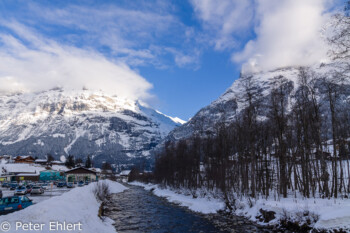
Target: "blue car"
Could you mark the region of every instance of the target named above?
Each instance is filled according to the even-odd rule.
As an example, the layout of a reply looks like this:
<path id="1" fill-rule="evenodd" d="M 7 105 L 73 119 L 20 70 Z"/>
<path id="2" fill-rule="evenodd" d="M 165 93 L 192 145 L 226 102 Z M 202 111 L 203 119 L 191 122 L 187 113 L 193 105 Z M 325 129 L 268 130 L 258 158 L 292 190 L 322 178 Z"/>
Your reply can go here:
<path id="1" fill-rule="evenodd" d="M 15 190 L 16 189 L 18 185 L 15 183 L 11 183 L 10 186 L 10 190 Z"/>
<path id="2" fill-rule="evenodd" d="M 60 187 L 64 187 L 65 185 L 65 183 L 63 182 L 59 182 L 57 185 L 58 189 Z"/>
<path id="3" fill-rule="evenodd" d="M 26 208 L 34 203 L 26 196 L 11 196 L 9 197 L 5 197 L 0 199 L 0 214 L 5 214 L 9 213 Z"/>

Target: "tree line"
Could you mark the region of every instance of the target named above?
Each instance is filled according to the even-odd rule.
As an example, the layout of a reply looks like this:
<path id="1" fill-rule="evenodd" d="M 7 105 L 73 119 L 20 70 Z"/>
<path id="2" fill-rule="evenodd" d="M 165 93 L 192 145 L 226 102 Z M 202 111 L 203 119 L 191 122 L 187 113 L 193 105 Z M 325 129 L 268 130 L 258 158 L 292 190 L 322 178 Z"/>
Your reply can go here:
<path id="1" fill-rule="evenodd" d="M 228 200 L 230 193 L 255 197 L 259 195 L 266 196 L 273 195 L 286 197 L 290 194 L 301 194 L 305 197 L 337 197 L 350 194 L 350 150 L 350 88 L 343 77 L 337 73 L 330 76 L 320 77 L 315 73 L 305 68 L 300 68 L 297 83 L 293 82 L 282 76 L 274 77 L 269 96 L 263 96 L 263 91 L 253 77 L 242 77 L 244 90 L 237 100 L 244 108 L 233 120 L 225 121 L 216 125 L 213 130 L 196 134 L 189 138 L 174 142 L 167 142 L 156 158 L 153 181 L 162 184 L 178 188 L 183 187 L 193 190 L 204 187 L 208 190 L 221 190 Z"/>
<path id="2" fill-rule="evenodd" d="M 233 119 L 224 119 L 210 129 L 198 129 L 190 138 L 166 142 L 163 149 L 156 155 L 155 168 L 152 175 L 138 176 L 136 171 L 132 178 L 155 182 L 163 185 L 194 190 L 201 188 L 208 190 L 220 190 L 229 204 L 238 195 L 256 197 L 260 196 L 267 197 L 272 195 L 278 198 L 293 195 L 301 195 L 308 198 L 313 197 L 335 198 L 348 196 L 350 192 L 350 64 L 350 42 L 347 37 L 350 33 L 350 1 L 346 3 L 345 14 L 338 14 L 333 17 L 333 25 L 334 33 L 327 39 L 331 47 L 330 56 L 332 60 L 328 65 L 322 64 L 320 66 L 329 71 L 317 73 L 312 69 L 303 67 L 299 68 L 297 80 L 293 81 L 281 75 L 276 76 L 271 80 L 268 95 L 253 76 L 239 77 L 242 84 L 242 90 L 235 100 L 241 109 L 235 114 Z"/>
<path id="3" fill-rule="evenodd" d="M 83 165 L 86 168 L 91 168 L 93 165 L 92 160 L 90 155 L 87 156 L 85 162 L 84 162 L 82 158 L 78 158 L 76 159 L 74 155 L 68 155 L 67 160 L 66 158 L 65 166 L 69 167 L 70 168 L 75 168 L 78 164 L 79 166 Z"/>
<path id="4" fill-rule="evenodd" d="M 204 187 L 208 190 L 220 190 L 228 202 L 233 195 L 248 195 L 252 197 L 263 196 L 287 197 L 289 195 L 301 195 L 305 197 L 345 197 L 350 193 L 350 81 L 350 42 L 347 37 L 350 33 L 350 0 L 345 5 L 345 14 L 338 14 L 333 17 L 332 26 L 333 31 L 327 39 L 331 47 L 329 54 L 331 59 L 330 64 L 324 65 L 329 72 L 317 73 L 311 69 L 300 67 L 296 82 L 280 75 L 273 78 L 268 95 L 264 94 L 264 90 L 253 76 L 245 76 L 240 78 L 243 90 L 236 100 L 237 104 L 244 107 L 231 119 L 226 119 L 214 126 L 212 130 L 203 129 L 196 132 L 189 138 L 166 143 L 163 150 L 156 156 L 155 169 L 152 177 L 146 177 L 160 184 L 178 188 L 183 187 L 193 190 Z"/>

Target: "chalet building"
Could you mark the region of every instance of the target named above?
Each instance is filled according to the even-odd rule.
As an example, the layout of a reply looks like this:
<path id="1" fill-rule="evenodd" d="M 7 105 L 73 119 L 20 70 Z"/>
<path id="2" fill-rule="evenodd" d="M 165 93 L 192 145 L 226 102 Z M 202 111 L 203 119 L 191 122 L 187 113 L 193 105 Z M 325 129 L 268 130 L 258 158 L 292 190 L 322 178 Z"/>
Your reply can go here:
<path id="1" fill-rule="evenodd" d="M 97 173 L 95 174 L 99 177 L 101 177 L 101 172 L 102 172 L 101 168 L 96 168 L 92 167 L 94 168 L 88 168 L 91 170 Z"/>
<path id="2" fill-rule="evenodd" d="M 131 171 L 132 170 L 124 170 L 120 172 L 119 176 L 122 177 L 128 177 Z"/>
<path id="3" fill-rule="evenodd" d="M 53 162 L 52 160 L 50 164 L 53 165 L 65 165 L 65 163 L 61 161 L 55 160 Z"/>
<path id="4" fill-rule="evenodd" d="M 89 182 L 98 180 L 98 177 L 96 172 L 86 168 L 81 167 L 77 167 L 77 168 L 72 169 L 65 172 L 66 176 L 66 181 L 68 182 L 85 181 L 89 181 Z"/>
<path id="5" fill-rule="evenodd" d="M 48 161 L 45 159 L 36 159 L 35 162 L 35 164 L 46 165 L 47 165 Z"/>
<path id="6" fill-rule="evenodd" d="M 40 174 L 39 174 L 35 172 L 31 173 L 20 173 L 15 176 L 15 180 L 18 182 L 29 181 L 39 181 Z"/>
<path id="7" fill-rule="evenodd" d="M 33 164 L 35 160 L 32 156 L 18 156 L 14 158 L 14 162 L 17 163 L 22 163 Z"/>
<path id="8" fill-rule="evenodd" d="M 2 174 L 0 177 L 0 182 L 12 182 L 16 181 L 18 182 L 31 181 L 35 181 L 33 182 L 39 181 L 39 175 L 41 174 L 34 172 L 23 172 L 25 173 L 20 173 Z"/>
<path id="9" fill-rule="evenodd" d="M 114 175 L 113 171 L 108 169 L 103 169 L 100 173 L 101 178 L 105 178 L 103 179 L 108 178 L 112 178 Z"/>

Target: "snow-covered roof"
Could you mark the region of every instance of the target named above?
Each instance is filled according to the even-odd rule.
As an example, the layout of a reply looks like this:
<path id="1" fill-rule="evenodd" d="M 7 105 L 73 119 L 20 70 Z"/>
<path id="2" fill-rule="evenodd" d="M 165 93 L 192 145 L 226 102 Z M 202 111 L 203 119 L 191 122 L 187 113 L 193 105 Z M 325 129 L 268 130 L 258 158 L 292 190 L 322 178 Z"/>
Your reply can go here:
<path id="1" fill-rule="evenodd" d="M 61 171 L 68 171 L 69 170 L 66 166 L 62 165 L 53 165 L 50 167 L 54 170 Z"/>
<path id="2" fill-rule="evenodd" d="M 17 176 L 38 176 L 41 174 L 33 173 L 21 173 L 17 174 Z"/>
<path id="3" fill-rule="evenodd" d="M 36 164 L 15 163 L 9 163 L 11 164 L 1 164 L 0 167 L 0 173 L 3 174 L 4 172 L 11 173 L 26 173 L 30 172 L 34 173 L 35 172 L 39 173 L 41 171 L 46 170 L 44 167 Z"/>
<path id="4" fill-rule="evenodd" d="M 47 160 L 45 159 L 36 159 L 35 162 L 47 162 Z"/>
<path id="5" fill-rule="evenodd" d="M 52 161 L 51 163 L 64 164 L 64 162 L 56 160 Z"/>
<path id="6" fill-rule="evenodd" d="M 90 169 L 82 167 L 78 167 L 65 171 L 67 173 L 74 172 L 75 170 L 82 169 L 87 171 L 88 172 L 92 173 L 96 173 L 96 172 Z"/>
<path id="7" fill-rule="evenodd" d="M 124 170 L 120 172 L 120 175 L 130 175 L 128 174 L 132 171 L 130 170 Z"/>
<path id="8" fill-rule="evenodd" d="M 35 159 L 31 156 L 27 155 L 28 156 L 16 156 L 15 160 L 16 159 L 23 159 L 30 158 Z"/>
<path id="9" fill-rule="evenodd" d="M 101 171 L 101 169 L 99 168 L 90 168 L 90 170 L 100 173 Z"/>

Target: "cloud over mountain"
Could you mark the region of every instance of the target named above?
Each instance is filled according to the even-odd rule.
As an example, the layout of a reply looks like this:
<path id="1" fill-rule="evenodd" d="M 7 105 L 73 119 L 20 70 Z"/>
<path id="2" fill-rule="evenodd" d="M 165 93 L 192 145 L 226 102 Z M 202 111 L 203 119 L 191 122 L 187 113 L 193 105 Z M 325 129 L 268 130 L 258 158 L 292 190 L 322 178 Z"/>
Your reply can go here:
<path id="1" fill-rule="evenodd" d="M 325 60 L 328 49 L 322 34 L 326 26 L 330 19 L 330 8 L 335 6 L 335 1 L 331 0 L 283 0 L 279 1 L 271 0 L 242 1 L 238 0 L 226 0 L 218 2 L 213 0 L 206 0 L 202 1 L 192 0 L 195 11 L 207 30 L 214 30 L 217 36 L 215 44 L 215 48 L 232 48 L 232 62 L 242 64 L 243 71 L 255 71 L 275 69 L 275 68 L 289 66 L 308 65 Z M 242 50 L 242 44 L 237 43 L 245 32 L 250 39 L 244 42 Z M 253 30 L 254 36 L 249 36 L 249 30 Z"/>
<path id="2" fill-rule="evenodd" d="M 14 21 L 9 23 L 2 21 L 2 25 L 8 29 L 8 33 L 0 33 L 0 88 L 1 92 L 33 91 L 38 91 L 47 89 L 58 86 L 70 89 L 80 89 L 84 87 L 90 89 L 101 89 L 109 93 L 132 99 L 146 99 L 150 97 L 149 91 L 152 85 L 136 72 L 123 62 L 109 59 L 95 51 L 62 44 L 44 37 L 27 27 Z"/>

